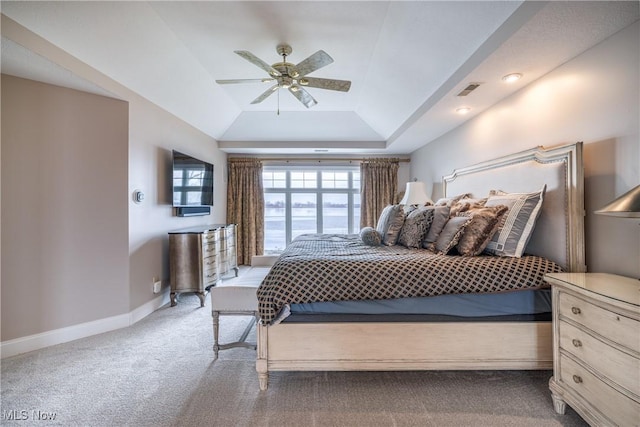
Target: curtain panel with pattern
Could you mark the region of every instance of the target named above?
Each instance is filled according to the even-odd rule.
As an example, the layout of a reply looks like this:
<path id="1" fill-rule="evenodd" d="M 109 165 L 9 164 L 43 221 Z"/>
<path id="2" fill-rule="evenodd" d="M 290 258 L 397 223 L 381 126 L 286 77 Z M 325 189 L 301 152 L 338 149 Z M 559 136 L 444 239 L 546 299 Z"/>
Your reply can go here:
<path id="1" fill-rule="evenodd" d="M 360 227 L 376 227 L 379 216 L 383 209 L 389 204 L 393 204 L 397 191 L 397 175 L 399 167 L 399 158 L 372 158 L 363 160 L 360 165 L 361 179 L 361 206 Z"/>
<path id="2" fill-rule="evenodd" d="M 252 158 L 228 158 L 227 214 L 227 222 L 237 224 L 237 257 L 239 265 L 250 265 L 253 255 L 263 255 L 264 251 L 264 194 L 262 182 L 262 161 Z"/>

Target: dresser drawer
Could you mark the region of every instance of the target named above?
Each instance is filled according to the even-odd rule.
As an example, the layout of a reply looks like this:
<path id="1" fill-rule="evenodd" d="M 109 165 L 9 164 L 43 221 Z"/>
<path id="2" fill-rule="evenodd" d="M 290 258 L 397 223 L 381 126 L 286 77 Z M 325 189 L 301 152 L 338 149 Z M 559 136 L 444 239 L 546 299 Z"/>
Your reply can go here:
<path id="1" fill-rule="evenodd" d="M 202 248 L 202 255 L 203 259 L 206 258 L 213 256 L 218 253 L 219 250 L 217 246 L 219 244 L 215 243 L 211 243 L 207 244 L 204 244 Z"/>
<path id="2" fill-rule="evenodd" d="M 203 232 L 202 238 L 203 244 L 212 243 L 216 243 L 220 238 L 220 234 L 218 230 L 211 230 L 211 231 L 204 233 Z"/>
<path id="3" fill-rule="evenodd" d="M 607 418 L 611 420 L 614 425 L 625 426 L 635 426 L 639 425 L 640 403 L 637 402 L 623 395 L 603 382 L 593 375 L 582 366 L 565 355 L 560 355 L 560 380 L 568 389 L 572 390 L 588 402 Z"/>
<path id="4" fill-rule="evenodd" d="M 607 310 L 584 300 L 564 292 L 560 292 L 559 297 L 559 304 L 560 316 L 574 321 L 590 329 L 598 334 L 634 351 L 640 354 L 640 322 Z"/>
<path id="5" fill-rule="evenodd" d="M 211 268 L 213 269 L 203 271 L 203 283 L 204 287 L 214 284 L 218 281 L 218 277 L 217 268 Z"/>
<path id="6" fill-rule="evenodd" d="M 618 350 L 595 338 L 584 331 L 564 321 L 559 322 L 559 332 L 560 348 L 573 355 L 587 365 L 635 395 L 640 401 L 640 360 L 632 355 Z"/>
<path id="7" fill-rule="evenodd" d="M 217 254 L 209 256 L 203 258 L 203 270 L 207 270 L 213 268 L 215 269 L 218 263 L 219 256 L 220 255 Z"/>

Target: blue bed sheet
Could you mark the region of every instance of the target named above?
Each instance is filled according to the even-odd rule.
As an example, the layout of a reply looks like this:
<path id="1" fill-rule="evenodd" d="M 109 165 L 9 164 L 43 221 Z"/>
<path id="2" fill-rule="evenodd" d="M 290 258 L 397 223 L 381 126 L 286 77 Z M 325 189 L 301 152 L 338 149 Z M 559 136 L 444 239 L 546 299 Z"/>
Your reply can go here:
<path id="1" fill-rule="evenodd" d="M 423 297 L 377 300 L 318 302 L 289 305 L 291 314 L 299 313 L 310 314 L 314 313 L 323 314 L 433 314 L 469 317 L 478 317 L 523 314 L 537 314 L 551 312 L 551 289 L 539 289 L 537 290 L 526 290 L 502 293 L 464 294 L 452 294 L 430 297 Z"/>

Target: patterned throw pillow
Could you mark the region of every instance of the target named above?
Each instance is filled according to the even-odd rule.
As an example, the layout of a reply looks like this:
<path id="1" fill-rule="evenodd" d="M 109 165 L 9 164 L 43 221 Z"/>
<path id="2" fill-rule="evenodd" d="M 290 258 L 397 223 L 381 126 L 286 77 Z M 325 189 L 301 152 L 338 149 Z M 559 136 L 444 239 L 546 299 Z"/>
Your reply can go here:
<path id="1" fill-rule="evenodd" d="M 423 239 L 430 227 L 434 217 L 434 209 L 423 207 L 421 207 L 410 212 L 406 218 L 398 239 L 398 244 L 411 248 L 422 248 L 422 243 Z"/>
<path id="2" fill-rule="evenodd" d="M 457 215 L 458 213 L 470 210 L 470 209 L 484 206 L 488 198 L 479 199 L 473 198 L 465 198 L 457 201 L 452 204 L 450 208 L 450 216 L 452 217 Z"/>
<path id="3" fill-rule="evenodd" d="M 493 236 L 500 226 L 501 220 L 508 210 L 506 206 L 502 205 L 487 207 L 475 205 L 463 212 L 458 213 L 459 216 L 471 218 L 471 222 L 466 227 L 463 234 L 456 246 L 458 253 L 463 256 L 476 256 L 483 252 L 483 251 Z"/>
<path id="4" fill-rule="evenodd" d="M 379 218 L 376 230 L 381 235 L 383 245 L 392 246 L 396 244 L 405 219 L 405 213 L 402 205 L 388 205 L 383 210 Z"/>
<path id="5" fill-rule="evenodd" d="M 446 206 L 437 206 L 432 207 L 427 207 L 424 209 L 432 209 L 434 213 L 433 218 L 431 225 L 422 242 L 422 247 L 427 249 L 431 248 L 436 241 L 440 233 L 441 233 L 449 218 L 450 212 L 450 208 Z"/>
<path id="6" fill-rule="evenodd" d="M 465 217 L 452 217 L 447 222 L 441 233 L 439 235 L 436 241 L 429 249 L 439 254 L 446 254 L 455 247 L 464 232 L 466 226 L 471 222 L 471 218 Z"/>
<path id="7" fill-rule="evenodd" d="M 456 196 L 440 198 L 435 202 L 434 206 L 446 206 L 450 207 L 455 203 L 462 199 L 468 198 L 472 195 L 469 193 L 465 193 Z"/>
<path id="8" fill-rule="evenodd" d="M 499 229 L 493 236 L 491 240 L 486 247 L 485 252 L 500 256 L 521 257 L 532 234 L 537 219 L 541 211 L 543 199 L 546 189 L 546 184 L 540 191 L 529 193 L 507 193 L 500 191 L 492 191 L 485 205 L 486 207 L 501 205 L 507 206 L 509 210 L 502 220 Z"/>
<path id="9" fill-rule="evenodd" d="M 371 227 L 365 227 L 360 231 L 359 235 L 364 244 L 371 246 L 377 246 L 381 244 L 382 240 L 380 235 L 377 230 Z"/>

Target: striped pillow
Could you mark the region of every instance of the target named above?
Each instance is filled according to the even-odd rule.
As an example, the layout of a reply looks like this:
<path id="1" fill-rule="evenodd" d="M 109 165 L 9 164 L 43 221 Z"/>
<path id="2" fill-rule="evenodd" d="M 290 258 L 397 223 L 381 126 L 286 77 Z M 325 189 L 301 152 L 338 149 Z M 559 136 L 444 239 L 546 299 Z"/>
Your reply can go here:
<path id="1" fill-rule="evenodd" d="M 388 205 L 383 210 L 379 218 L 376 229 L 382 238 L 382 243 L 388 246 L 392 246 L 396 244 L 405 219 L 404 205 Z"/>
<path id="2" fill-rule="evenodd" d="M 485 207 L 504 205 L 508 207 L 508 211 L 503 217 L 500 228 L 494 235 L 485 248 L 485 252 L 498 256 L 521 257 L 532 234 L 535 226 L 535 223 L 541 211 L 543 199 L 546 189 L 546 184 L 540 191 L 529 193 L 508 193 L 497 190 L 491 192 L 485 205 Z"/>

